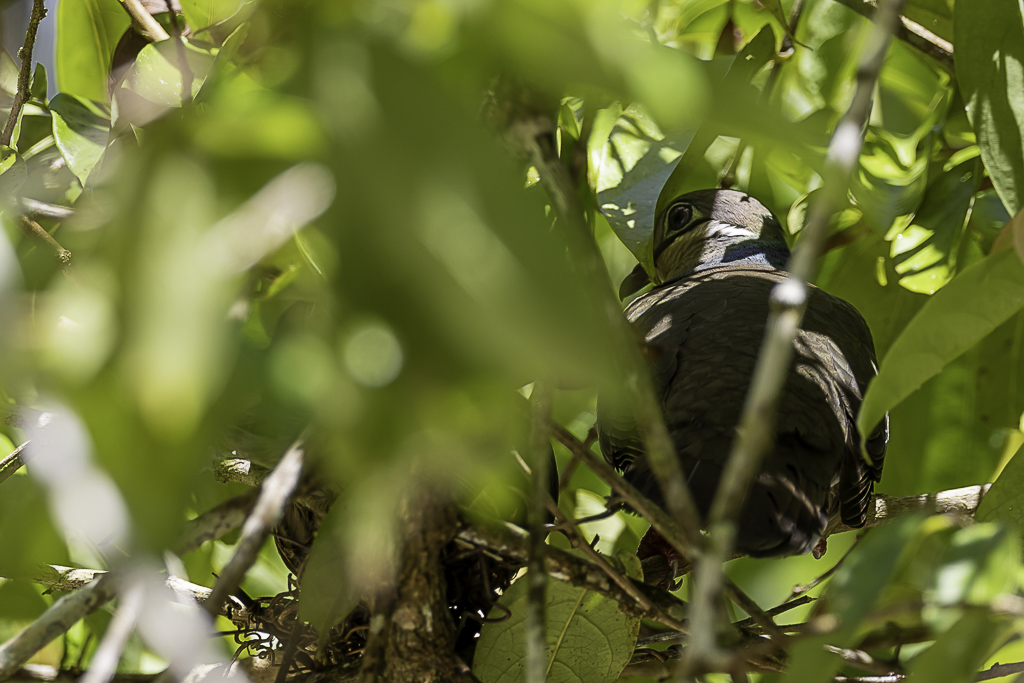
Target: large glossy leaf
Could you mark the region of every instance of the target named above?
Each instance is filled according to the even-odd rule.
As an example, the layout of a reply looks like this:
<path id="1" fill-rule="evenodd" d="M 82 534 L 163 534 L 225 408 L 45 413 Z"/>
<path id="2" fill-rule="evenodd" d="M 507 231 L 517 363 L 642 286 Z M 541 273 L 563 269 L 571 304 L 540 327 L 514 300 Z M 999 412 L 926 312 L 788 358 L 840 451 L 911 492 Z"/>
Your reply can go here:
<path id="1" fill-rule="evenodd" d="M 1024 455 L 1019 452 L 1009 461 L 992 485 L 976 512 L 975 519 L 980 522 L 999 521 L 1006 523 L 1024 540 Z"/>
<path id="2" fill-rule="evenodd" d="M 546 680 L 550 683 L 574 683 L 581 680 L 590 683 L 609 683 L 617 679 L 632 655 L 641 620 L 623 615 L 615 602 L 598 594 L 549 579 L 547 583 L 545 638 Z M 518 580 L 499 601 L 511 615 L 508 619 L 485 624 L 478 642 L 473 664 L 474 674 L 484 683 L 514 683 L 525 680 L 525 639 L 527 596 L 527 580 Z M 489 616 L 493 618 L 506 613 L 496 607 Z"/>
<path id="3" fill-rule="evenodd" d="M 214 61 L 214 56 L 207 50 L 197 48 L 190 43 L 185 43 L 184 50 L 187 64 L 181 65 L 178 47 L 172 40 L 144 46 L 126 77 L 122 87 L 132 91 L 148 101 L 163 107 L 177 107 L 181 105 L 183 93 L 183 80 L 190 79 L 190 92 L 184 94 L 191 98 L 199 91 Z M 188 72 L 183 79 L 182 70 L 187 66 Z"/>
<path id="4" fill-rule="evenodd" d="M 895 342 L 882 360 L 879 373 L 868 388 L 858 421 L 861 434 L 867 434 L 883 415 L 1024 306 L 1024 265 L 1013 250 L 1005 250 L 972 265 L 930 299 Z"/>
<path id="5" fill-rule="evenodd" d="M 62 92 L 97 101 L 106 101 L 108 97 L 107 85 L 111 59 L 118 41 L 130 24 L 128 15 L 116 0 L 76 0 L 57 3 L 56 60 L 56 80 L 58 89 Z"/>
<path id="6" fill-rule="evenodd" d="M 51 100 L 50 106 L 53 122 L 53 132 L 56 143 L 68 166 L 84 185 L 88 177 L 103 156 L 109 136 L 110 124 L 109 115 L 94 103 L 66 93 L 60 93 Z"/>
<path id="7" fill-rule="evenodd" d="M 985 4 L 984 11 L 978 11 L 976 6 L 968 2 L 957 3 L 954 12 L 956 39 L 955 62 L 960 88 L 967 102 L 967 111 L 981 148 L 982 157 L 997 192 L 1011 214 L 1017 213 L 1024 205 L 1024 148 L 1021 131 L 1024 127 L 1024 22 L 1018 0 L 993 0 Z"/>

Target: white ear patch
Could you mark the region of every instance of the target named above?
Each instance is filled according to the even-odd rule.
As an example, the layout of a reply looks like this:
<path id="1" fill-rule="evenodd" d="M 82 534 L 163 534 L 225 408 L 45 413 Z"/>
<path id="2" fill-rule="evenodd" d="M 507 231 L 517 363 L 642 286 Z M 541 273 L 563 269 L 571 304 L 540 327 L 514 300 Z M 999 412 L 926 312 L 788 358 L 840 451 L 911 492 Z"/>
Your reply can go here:
<path id="1" fill-rule="evenodd" d="M 706 234 L 707 238 L 724 237 L 757 237 L 757 233 L 747 228 L 713 220 L 708 223 Z"/>

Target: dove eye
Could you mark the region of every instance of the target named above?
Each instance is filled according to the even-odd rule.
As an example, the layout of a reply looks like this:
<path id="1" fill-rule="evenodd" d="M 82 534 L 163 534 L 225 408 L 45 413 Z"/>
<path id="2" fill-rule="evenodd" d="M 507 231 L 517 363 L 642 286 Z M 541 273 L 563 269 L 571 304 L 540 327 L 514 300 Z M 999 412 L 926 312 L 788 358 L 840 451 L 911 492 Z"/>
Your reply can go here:
<path id="1" fill-rule="evenodd" d="M 678 204 L 669 209 L 667 217 L 667 227 L 666 234 L 673 234 L 681 231 L 690 223 L 692 216 L 692 208 L 686 204 Z"/>

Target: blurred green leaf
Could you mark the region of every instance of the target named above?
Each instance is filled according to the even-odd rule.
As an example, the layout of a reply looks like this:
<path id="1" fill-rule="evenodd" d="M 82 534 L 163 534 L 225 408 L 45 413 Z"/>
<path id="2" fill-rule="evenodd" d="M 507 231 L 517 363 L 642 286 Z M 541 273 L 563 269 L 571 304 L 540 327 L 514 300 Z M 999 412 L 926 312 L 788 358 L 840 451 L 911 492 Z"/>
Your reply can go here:
<path id="1" fill-rule="evenodd" d="M 57 6 L 56 31 L 56 85 L 60 92 L 86 99 L 104 102 L 108 101 L 107 85 L 111 59 L 118 41 L 130 25 L 129 17 L 117 0 L 81 0 L 72 2 L 60 2 Z"/>
<path id="2" fill-rule="evenodd" d="M 1024 24 L 1019 3 L 1014 0 L 994 0 L 986 6 L 986 12 L 972 11 L 970 3 L 957 3 L 954 13 L 956 39 L 955 62 L 960 87 L 967 101 L 967 111 L 981 148 L 982 157 L 997 192 L 1011 214 L 1015 214 L 1024 207 L 1024 146 L 1021 139 L 1021 131 L 1024 127 Z"/>
<path id="3" fill-rule="evenodd" d="M 546 586 L 545 640 L 546 679 L 552 683 L 567 683 L 581 680 L 596 683 L 616 681 L 630 659 L 640 627 L 640 620 L 623 615 L 616 603 L 598 594 L 549 579 Z M 484 683 L 525 681 L 525 618 L 527 602 L 527 580 L 515 581 L 498 602 L 511 613 L 511 617 L 503 621 L 485 624 L 481 631 L 473 663 L 473 672 Z M 487 617 L 494 618 L 506 612 L 496 607 Z"/>
<path id="4" fill-rule="evenodd" d="M 9 580 L 0 585 L 0 619 L 30 622 L 38 618 L 46 609 L 48 605 L 33 585 L 27 581 Z"/>
<path id="5" fill-rule="evenodd" d="M 53 122 L 53 133 L 57 146 L 72 172 L 85 185 L 89 176 L 104 154 L 109 137 L 110 127 L 109 114 L 93 103 L 68 93 L 58 93 L 49 104 Z"/>
<path id="6" fill-rule="evenodd" d="M 982 501 L 975 515 L 976 522 L 1002 521 L 1014 530 L 1019 538 L 1024 542 L 1024 480 L 1024 458 L 1020 449 L 1003 469 Z"/>
<path id="7" fill-rule="evenodd" d="M 6 146 L 0 146 L 0 197 L 13 198 L 25 183 L 28 174 L 28 170 L 24 160 L 13 148 Z"/>
<path id="8" fill-rule="evenodd" d="M 30 579 L 39 564 L 52 563 L 67 564 L 67 552 L 63 541 L 51 523 L 43 491 L 27 476 L 16 475 L 3 482 L 3 493 L 0 497 L 0 547 L 17 549 L 17 552 L 0 553 L 0 576 Z"/>
<path id="9" fill-rule="evenodd" d="M 833 614 L 838 621 L 838 632 L 826 636 L 810 637 L 796 645 L 791 652 L 791 663 L 786 679 L 799 683 L 823 683 L 831 680 L 840 663 L 838 656 L 824 649 L 825 644 L 843 646 L 853 639 L 861 622 L 869 613 L 878 597 L 889 582 L 909 542 L 918 532 L 926 517 L 919 515 L 911 515 L 898 518 L 889 524 L 873 530 L 844 561 L 816 606 L 815 612 Z"/>
<path id="10" fill-rule="evenodd" d="M 137 94 L 149 102 L 167 108 L 181 106 L 183 81 L 182 66 L 176 40 L 147 44 L 141 51 L 125 77 L 121 87 Z M 184 42 L 184 49 L 191 86 L 190 97 L 194 97 L 199 91 L 214 61 L 214 56 L 210 51 L 197 47 L 189 42 Z"/>
<path id="11" fill-rule="evenodd" d="M 910 683 L 929 683 L 940 680 L 946 683 L 965 683 L 976 680 L 979 668 L 985 661 L 998 638 L 1006 632 L 1008 624 L 1005 619 L 980 610 L 966 612 L 954 626 L 939 637 L 934 644 L 912 661 L 906 680 Z"/>
<path id="12" fill-rule="evenodd" d="M 868 434 L 881 417 L 949 363 L 992 331 L 1024 306 L 1024 266 L 1013 250 L 1007 250 L 991 256 L 967 268 L 926 303 L 882 359 L 879 373 L 869 386 L 858 419 L 858 426 L 862 434 Z"/>
<path id="13" fill-rule="evenodd" d="M 253 0 L 181 0 L 181 8 L 189 27 L 195 33 L 231 18 L 235 15 L 242 6 Z"/>

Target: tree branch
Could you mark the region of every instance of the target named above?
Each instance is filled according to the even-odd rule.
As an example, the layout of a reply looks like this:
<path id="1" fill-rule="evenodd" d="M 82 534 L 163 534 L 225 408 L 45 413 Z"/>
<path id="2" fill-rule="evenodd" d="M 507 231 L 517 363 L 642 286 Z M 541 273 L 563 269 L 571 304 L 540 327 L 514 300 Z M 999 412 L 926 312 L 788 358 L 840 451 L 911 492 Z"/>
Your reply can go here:
<path id="1" fill-rule="evenodd" d="M 145 36 L 154 42 L 158 42 L 170 39 L 169 35 L 166 31 L 153 17 L 146 9 L 139 0 L 119 0 L 120 3 L 131 18 L 134 24 L 141 29 Z"/>
<path id="2" fill-rule="evenodd" d="M 216 614 L 219 607 L 235 590 L 249 568 L 256 560 L 260 550 L 276 524 L 282 519 L 285 506 L 298 485 L 303 465 L 303 450 L 300 440 L 287 451 L 273 470 L 264 480 L 258 497 L 252 511 L 244 523 L 239 541 L 231 558 L 223 568 L 209 599 L 205 604 L 210 614 Z"/>
<path id="3" fill-rule="evenodd" d="M 948 71 L 953 72 L 955 67 L 953 52 L 954 48 L 952 44 L 904 16 L 899 15 L 900 24 L 896 26 L 895 37 L 905 42 L 931 57 L 944 66 Z M 866 18 L 873 20 L 877 9 L 877 3 L 871 0 L 834 0 Z"/>
<path id="4" fill-rule="evenodd" d="M 738 434 L 711 507 L 707 526 L 710 537 L 708 554 L 698 562 L 693 610 L 694 626 L 689 653 L 693 659 L 686 668 L 701 664 L 713 664 L 722 659 L 716 640 L 714 603 L 722 588 L 724 562 L 730 557 L 736 533 L 736 521 L 749 488 L 773 442 L 777 404 L 792 361 L 793 346 L 806 305 L 806 282 L 811 279 L 816 261 L 826 237 L 829 221 L 845 195 L 859 156 L 863 128 L 871 108 L 872 94 L 897 22 L 902 0 L 889 0 L 880 5 L 859 63 L 855 93 L 849 109 L 839 122 L 829 144 L 822 173 L 823 189 L 787 267 L 790 275 L 771 292 L 771 308 L 765 336 L 737 430 Z"/>
<path id="5" fill-rule="evenodd" d="M 22 467 L 26 463 L 29 456 L 24 452 L 29 442 L 27 441 L 19 445 L 8 455 L 0 461 L 0 483 L 6 480 Z"/>
<path id="6" fill-rule="evenodd" d="M 548 491 L 551 420 L 551 392 L 539 382 L 534 385 L 531 397 L 530 472 L 531 490 L 528 512 L 529 548 L 526 579 L 528 584 L 526 619 L 526 660 L 525 679 L 527 683 L 543 683 L 546 677 L 546 642 L 545 638 L 546 588 L 547 579 L 545 565 L 547 531 L 545 525 L 546 502 L 550 496 Z"/>
<path id="7" fill-rule="evenodd" d="M 593 238 L 592 230 L 585 219 L 585 210 L 572 179 L 557 152 L 555 141 L 555 124 L 549 114 L 526 113 L 512 123 L 511 129 L 536 168 L 564 231 L 577 267 L 589 288 L 598 298 L 626 365 L 626 375 L 635 389 L 635 413 L 648 461 L 666 502 L 666 506 L 681 534 L 664 535 L 682 555 L 691 555 L 704 543 L 699 526 L 700 516 L 684 478 L 681 467 L 654 393 L 649 373 L 640 355 L 640 349 L 615 297 L 601 254 Z M 586 145 L 586 140 L 581 138 L 579 144 Z"/>
<path id="8" fill-rule="evenodd" d="M 185 555 L 197 549 L 206 542 L 219 538 L 232 531 L 242 526 L 252 508 L 257 497 L 256 491 L 250 491 L 234 497 L 223 502 L 189 521 L 175 549 L 176 554 Z"/>
<path id="9" fill-rule="evenodd" d="M 30 87 L 31 83 L 33 50 L 39 24 L 47 13 L 43 0 L 34 0 L 23 46 L 19 50 L 18 55 L 21 62 L 19 72 L 17 90 L 14 97 L 10 113 L 0 137 L 0 145 L 7 146 L 11 144 L 13 133 L 23 107 L 30 97 Z"/>
<path id="10" fill-rule="evenodd" d="M 48 245 L 57 257 L 60 263 L 62 271 L 66 271 L 70 265 L 72 257 L 71 252 L 61 246 L 52 235 L 51 235 L 35 221 L 28 217 L 22 215 L 15 219 L 24 233 L 32 237 L 39 239 Z"/>
<path id="11" fill-rule="evenodd" d="M 35 654 L 53 640 L 68 630 L 77 622 L 113 598 L 120 587 L 121 579 L 116 573 L 108 573 L 77 591 L 60 598 L 38 618 L 9 640 L 0 646 L 0 681 L 7 679 Z"/>

